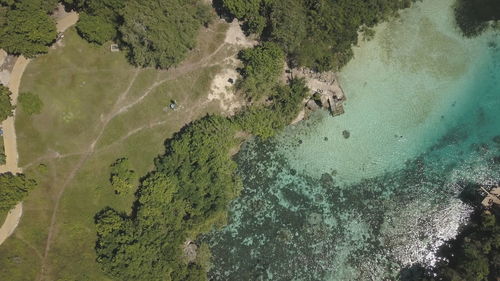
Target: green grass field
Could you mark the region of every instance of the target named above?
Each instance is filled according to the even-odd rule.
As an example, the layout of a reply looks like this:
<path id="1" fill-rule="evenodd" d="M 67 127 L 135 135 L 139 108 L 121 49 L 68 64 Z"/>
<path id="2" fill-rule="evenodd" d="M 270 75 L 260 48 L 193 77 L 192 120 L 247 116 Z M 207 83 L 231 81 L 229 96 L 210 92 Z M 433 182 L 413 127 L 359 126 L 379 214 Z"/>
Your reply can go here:
<path id="1" fill-rule="evenodd" d="M 139 69 L 129 65 L 123 52 L 111 53 L 108 44 L 101 47 L 85 43 L 72 28 L 66 32 L 63 46 L 50 50 L 49 54 L 40 57 L 31 62 L 22 79 L 21 92 L 28 91 L 39 95 L 45 105 L 40 114 L 29 117 L 20 112 L 16 119 L 16 124 L 20 165 L 28 175 L 36 178 L 39 182 L 38 188 L 25 200 L 22 220 L 14 235 L 0 246 L 0 280 L 108 280 L 103 274 L 95 261 L 94 245 L 96 238 L 93 216 L 106 205 L 129 212 L 133 196 L 118 196 L 113 193 L 109 183 L 109 165 L 118 157 L 128 157 L 132 166 L 141 176 L 152 168 L 154 157 L 163 152 L 163 142 L 187 123 L 208 113 L 219 111 L 218 103 L 208 102 L 207 97 L 211 81 L 223 64 L 223 59 L 238 52 L 232 47 L 220 47 L 223 43 L 227 24 L 218 22 L 201 32 L 198 47 L 184 63 L 177 68 L 166 71 L 151 69 Z M 163 111 L 173 98 L 181 107 L 175 111 Z"/>

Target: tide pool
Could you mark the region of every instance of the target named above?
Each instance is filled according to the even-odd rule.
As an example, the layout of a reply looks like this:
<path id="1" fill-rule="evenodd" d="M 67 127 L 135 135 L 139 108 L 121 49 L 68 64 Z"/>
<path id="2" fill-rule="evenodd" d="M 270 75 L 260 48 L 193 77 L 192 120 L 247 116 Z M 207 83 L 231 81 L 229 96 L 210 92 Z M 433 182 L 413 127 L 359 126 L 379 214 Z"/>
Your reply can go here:
<path id="1" fill-rule="evenodd" d="M 417 264 L 432 266 L 437 262 L 436 252 L 439 247 L 454 237 L 467 220 L 472 209 L 460 194 L 474 184 L 490 185 L 500 181 L 500 141 L 494 137 L 500 135 L 500 33 L 488 32 L 474 39 L 464 39 L 455 26 L 452 11 L 453 0 L 425 0 L 400 13 L 401 17 L 377 27 L 375 38 L 355 48 L 355 57 L 340 73 L 341 83 L 347 96 L 346 114 L 333 118 L 324 112 L 315 113 L 310 119 L 289 127 L 276 138 L 264 142 L 257 140 L 247 142 L 237 157 L 245 188 L 240 198 L 232 203 L 228 226 L 207 236 L 214 255 L 214 267 L 210 275 L 214 280 L 374 280 L 397 279 L 401 269 Z M 343 137 L 344 129 L 350 132 L 350 138 Z"/>

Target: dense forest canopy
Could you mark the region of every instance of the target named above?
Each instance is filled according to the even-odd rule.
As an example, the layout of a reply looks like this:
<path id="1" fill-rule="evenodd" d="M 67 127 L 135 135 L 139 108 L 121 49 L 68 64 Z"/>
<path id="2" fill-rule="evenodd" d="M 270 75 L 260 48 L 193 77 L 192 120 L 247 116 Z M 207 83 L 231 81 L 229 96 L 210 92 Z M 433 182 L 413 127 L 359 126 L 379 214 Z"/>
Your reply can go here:
<path id="1" fill-rule="evenodd" d="M 196 46 L 196 36 L 201 26 L 207 24 L 212 18 L 210 7 L 201 0 L 166 0 L 162 1 L 152 0 L 64 0 L 65 5 L 80 12 L 80 19 L 76 26 L 80 35 L 89 42 L 100 44 L 113 40 L 121 44 L 124 48 L 128 49 L 130 61 L 137 66 L 149 66 L 161 68 L 168 68 L 175 65 L 184 59 L 189 50 Z"/>
<path id="2" fill-rule="evenodd" d="M 332 70 L 340 68 L 347 63 L 352 56 L 351 46 L 357 43 L 358 32 L 362 26 L 373 26 L 382 20 L 394 14 L 400 9 L 409 7 L 413 0 L 285 0 L 281 1 L 271 0 L 219 0 L 219 4 L 227 14 L 245 21 L 246 31 L 260 35 L 263 40 L 276 42 L 287 52 L 291 66 L 305 66 L 320 71 Z"/>
<path id="3" fill-rule="evenodd" d="M 196 41 L 196 36 L 200 27 L 210 21 L 209 7 L 198 0 L 167 0 L 163 1 L 149 0 L 129 0 L 122 12 L 123 14 L 123 25 L 120 27 L 121 39 L 130 49 L 130 57 L 133 63 L 140 66 L 150 66 L 162 68 L 168 68 L 178 63 L 185 58 L 188 51 L 195 47 Z"/>
<path id="4" fill-rule="evenodd" d="M 11 54 L 18 55 L 23 55 L 30 58 L 42 53 L 46 53 L 50 44 L 56 39 L 56 27 L 54 19 L 50 17 L 49 13 L 56 7 L 57 1 L 51 0 L 0 0 L 0 47 Z"/>

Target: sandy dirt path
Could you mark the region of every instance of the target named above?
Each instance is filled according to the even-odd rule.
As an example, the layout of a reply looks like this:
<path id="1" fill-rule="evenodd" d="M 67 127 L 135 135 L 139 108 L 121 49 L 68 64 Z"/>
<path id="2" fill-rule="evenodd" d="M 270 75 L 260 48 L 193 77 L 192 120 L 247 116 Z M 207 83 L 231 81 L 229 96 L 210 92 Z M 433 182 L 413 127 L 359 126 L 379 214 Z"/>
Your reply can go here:
<path id="1" fill-rule="evenodd" d="M 0 173 L 9 172 L 16 173 L 20 173 L 21 171 L 18 167 L 18 161 L 17 144 L 14 123 L 14 117 L 9 117 L 2 123 L 4 143 L 6 159 L 6 164 L 0 167 Z M 25 58 L 22 56 L 18 58 L 18 59 L 11 73 L 10 81 L 8 87 L 12 93 L 11 98 L 13 105 L 16 105 L 19 92 L 19 88 L 22 76 L 30 60 Z"/>
<path id="2" fill-rule="evenodd" d="M 56 26 L 58 32 L 63 32 L 67 29 L 73 25 L 77 22 L 79 18 L 78 13 L 74 12 L 67 12 L 69 13 L 65 13 L 64 17 L 63 17 L 57 21 Z"/>
<path id="3" fill-rule="evenodd" d="M 19 202 L 14 208 L 10 210 L 4 222 L 4 223 L 0 229 L 0 244 L 2 244 L 13 232 L 19 223 L 22 213 L 22 202 Z"/>
<path id="4" fill-rule="evenodd" d="M 5 165 L 0 166 L 0 173 L 10 172 L 13 173 L 21 173 L 22 171 L 18 166 L 18 159 L 17 144 L 14 119 L 15 113 L 14 111 L 14 116 L 6 119 L 2 124 L 6 161 Z M 22 56 L 20 56 L 17 60 L 11 73 L 8 86 L 12 94 L 11 96 L 12 104 L 16 105 L 22 76 L 30 60 Z M 0 228 L 0 245 L 13 233 L 19 223 L 22 213 L 22 202 L 20 202 L 9 212 L 3 224 Z M 75 24 L 78 20 L 78 15 L 75 11 L 74 12 L 66 13 L 57 20 L 56 28 L 58 32 L 63 32 L 68 28 Z"/>

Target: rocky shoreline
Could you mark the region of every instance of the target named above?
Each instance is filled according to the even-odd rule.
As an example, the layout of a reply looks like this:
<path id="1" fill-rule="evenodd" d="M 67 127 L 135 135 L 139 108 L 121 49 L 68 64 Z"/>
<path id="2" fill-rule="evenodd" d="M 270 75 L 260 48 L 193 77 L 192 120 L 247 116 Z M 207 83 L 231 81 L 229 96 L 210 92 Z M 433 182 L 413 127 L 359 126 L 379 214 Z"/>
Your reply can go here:
<path id="1" fill-rule="evenodd" d="M 306 80 L 306 84 L 311 91 L 309 96 L 304 99 L 304 107 L 296 118 L 292 123 L 293 124 L 305 119 L 313 112 L 321 109 L 329 111 L 332 116 L 337 116 L 344 113 L 344 102 L 346 101 L 346 97 L 335 72 L 330 72 L 318 73 L 306 68 L 293 68 L 295 69 L 286 68 L 284 78 L 288 80 L 294 78 L 303 78 Z"/>

